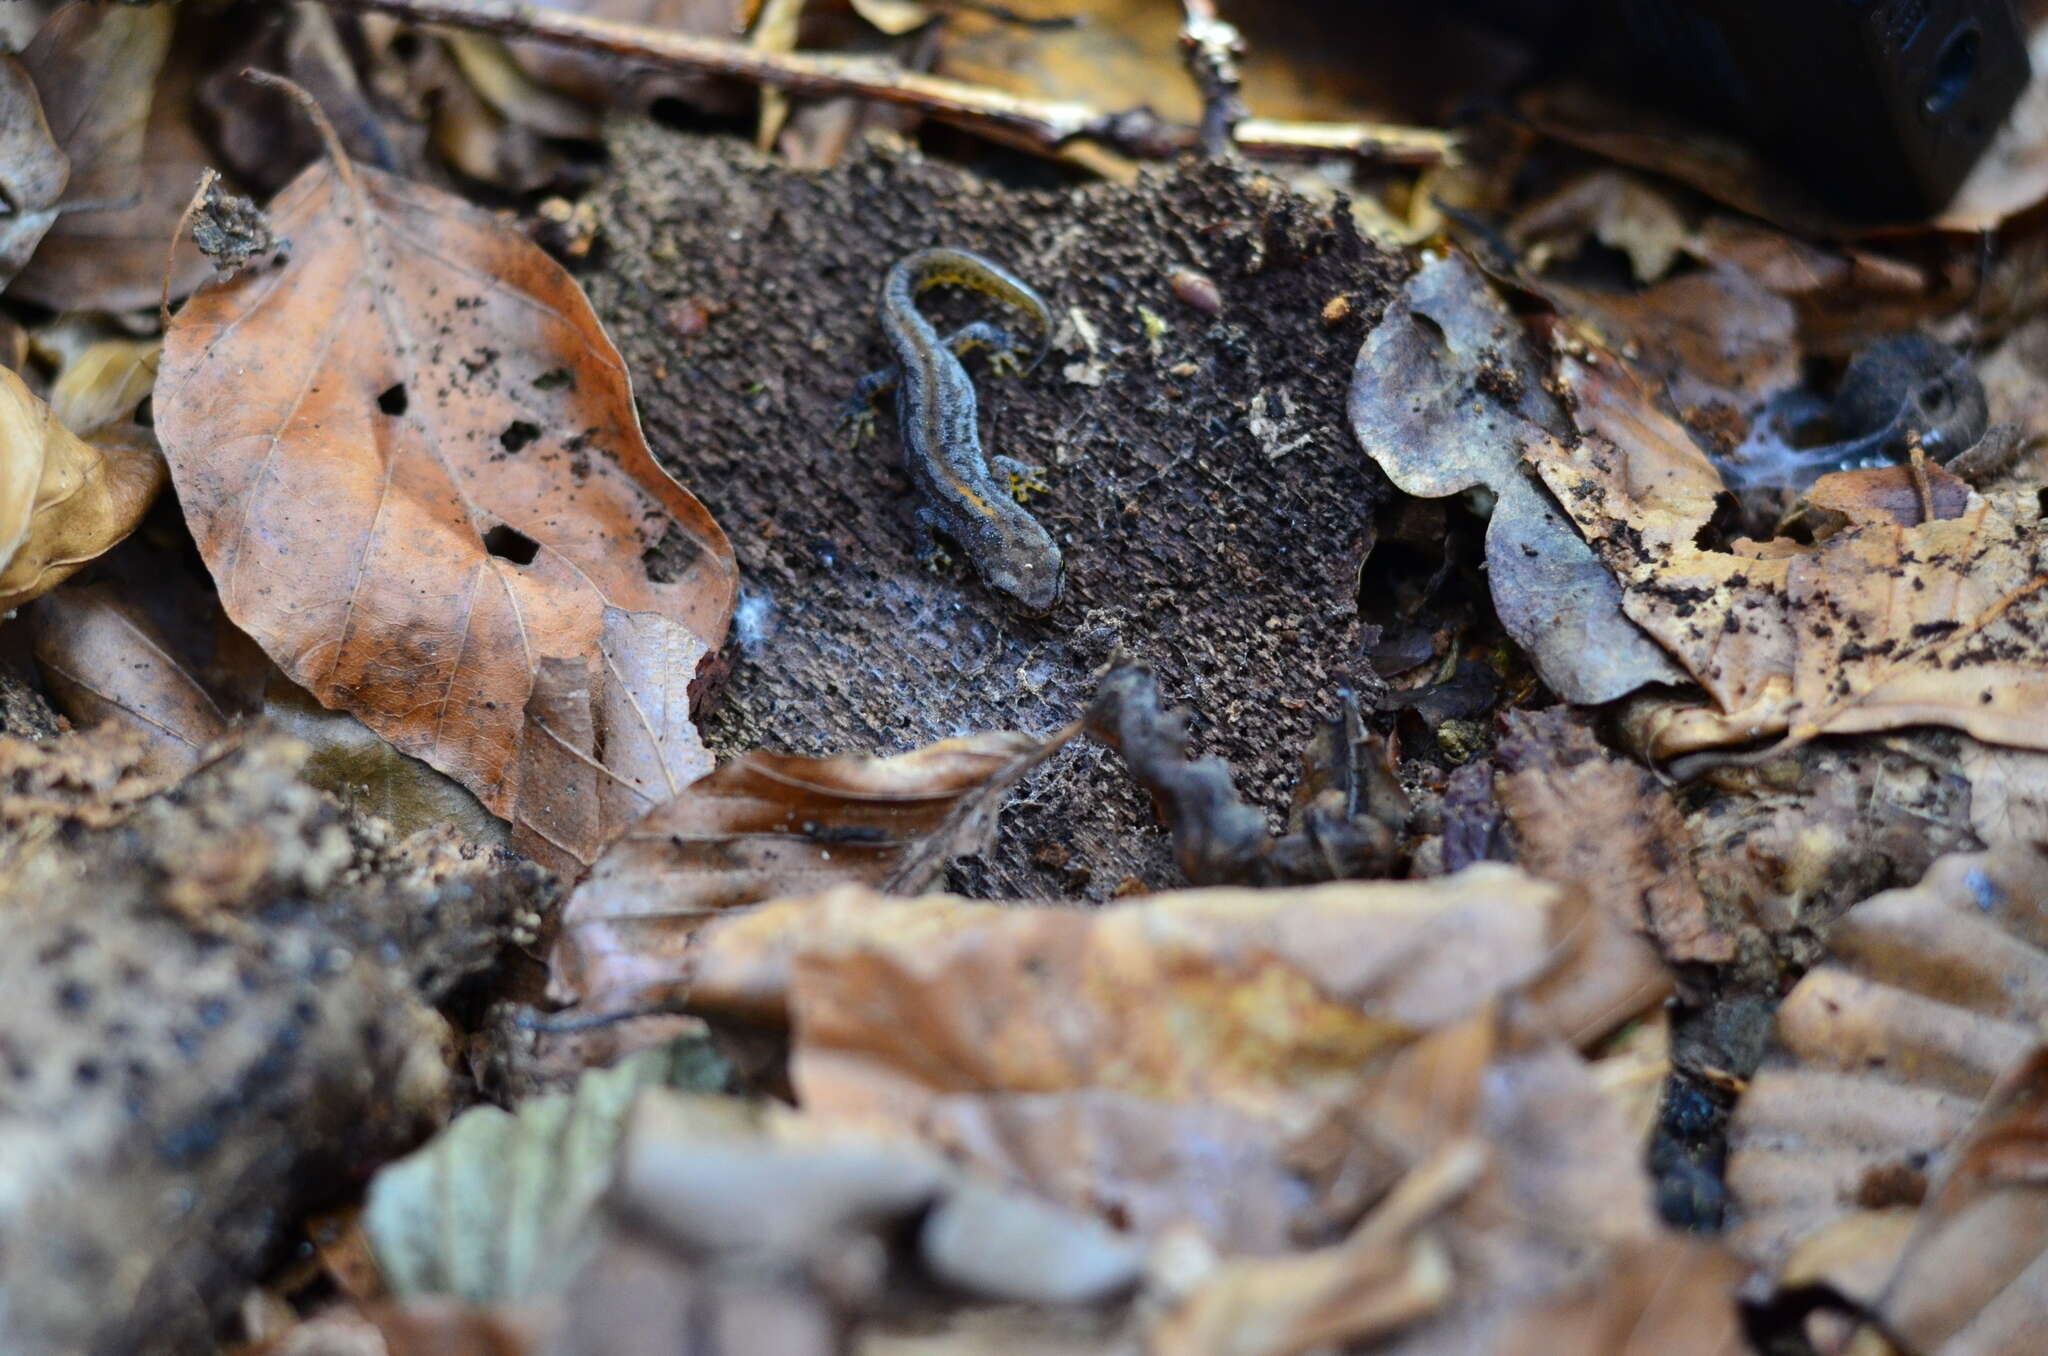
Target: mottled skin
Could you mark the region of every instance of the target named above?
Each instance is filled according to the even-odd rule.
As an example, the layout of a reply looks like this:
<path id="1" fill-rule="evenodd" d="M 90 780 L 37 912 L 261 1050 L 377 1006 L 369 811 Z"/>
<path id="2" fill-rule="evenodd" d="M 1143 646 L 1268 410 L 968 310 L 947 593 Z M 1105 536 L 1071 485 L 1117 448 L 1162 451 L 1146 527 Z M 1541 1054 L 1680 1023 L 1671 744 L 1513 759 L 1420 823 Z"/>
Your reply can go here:
<path id="1" fill-rule="evenodd" d="M 1016 368 L 1012 340 L 1000 327 L 978 321 L 943 339 L 915 305 L 918 293 L 932 285 L 957 285 L 989 294 L 1027 313 L 1039 328 L 1041 358 L 1050 334 L 1050 311 L 1039 294 L 998 264 L 963 250 L 936 248 L 911 253 L 891 267 L 881 290 L 880 317 L 898 366 L 869 375 L 856 387 L 850 418 L 864 426 L 871 417 L 872 400 L 893 385 L 906 469 L 924 502 L 916 517 L 926 537 L 941 532 L 961 547 L 988 586 L 1034 616 L 1048 613 L 1060 597 L 1062 564 L 1058 547 L 1043 527 L 1017 503 L 1017 492 L 1034 484 L 1037 469 L 1003 456 L 988 458 L 979 439 L 977 392 L 958 356 L 977 346 L 994 350 L 994 366 Z"/>

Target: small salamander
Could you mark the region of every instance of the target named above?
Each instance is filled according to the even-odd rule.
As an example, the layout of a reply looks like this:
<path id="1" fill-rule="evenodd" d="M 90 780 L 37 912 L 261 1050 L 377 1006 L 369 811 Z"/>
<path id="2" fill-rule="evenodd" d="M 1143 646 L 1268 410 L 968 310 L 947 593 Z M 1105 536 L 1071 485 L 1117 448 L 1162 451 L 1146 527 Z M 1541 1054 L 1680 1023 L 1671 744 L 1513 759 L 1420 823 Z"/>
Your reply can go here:
<path id="1" fill-rule="evenodd" d="M 991 348 L 996 366 L 1017 366 L 1011 336 L 994 324 L 976 321 L 943 339 L 915 305 L 918 293 L 935 285 L 956 285 L 986 293 L 1028 314 L 1040 330 L 1040 343 L 1034 366 L 1050 344 L 1050 309 L 1035 291 L 997 263 L 964 250 L 934 247 L 909 254 L 889 269 L 880 294 L 880 319 L 898 364 L 861 380 L 850 403 L 849 419 L 865 425 L 879 394 L 893 385 L 906 468 L 923 501 L 916 518 L 926 539 L 941 531 L 966 553 L 988 586 L 1034 616 L 1051 611 L 1061 593 L 1062 563 L 1058 547 L 1042 525 L 1016 501 L 1015 488 L 1032 483 L 1039 470 L 1005 456 L 987 457 L 980 440 L 976 391 L 958 356 L 976 347 Z"/>

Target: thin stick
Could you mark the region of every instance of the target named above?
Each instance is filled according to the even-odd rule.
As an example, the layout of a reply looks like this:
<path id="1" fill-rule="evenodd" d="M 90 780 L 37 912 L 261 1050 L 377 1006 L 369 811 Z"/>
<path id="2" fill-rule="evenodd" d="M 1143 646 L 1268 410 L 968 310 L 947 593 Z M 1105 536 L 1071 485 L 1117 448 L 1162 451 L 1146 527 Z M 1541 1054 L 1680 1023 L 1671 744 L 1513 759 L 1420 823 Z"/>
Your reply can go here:
<path id="1" fill-rule="evenodd" d="M 610 21 L 503 0 L 325 0 L 330 6 L 385 13 L 411 22 L 469 29 L 607 55 L 642 66 L 720 75 L 811 97 L 854 96 L 910 107 L 941 120 L 999 133 L 1029 148 L 1050 153 L 1075 140 L 1089 140 L 1139 159 L 1166 159 L 1198 145 L 1196 128 L 1160 118 L 1147 107 L 1106 113 L 1082 102 L 1014 96 L 962 81 L 911 72 L 876 57 L 757 50 L 735 42 Z M 1455 138 L 1441 130 L 1369 123 L 1270 122 L 1246 119 L 1237 126 L 1237 146 L 1247 154 L 1309 158 L 1346 154 L 1391 164 L 1425 166 L 1443 162 L 1454 154 Z"/>
<path id="2" fill-rule="evenodd" d="M 1239 63 L 1246 50 L 1239 30 L 1219 16 L 1212 0 L 1184 0 L 1185 21 L 1179 36 L 1185 60 L 1203 101 L 1203 112 L 1197 137 L 1201 153 L 1209 159 L 1223 159 L 1234 155 L 1236 130 L 1248 115 L 1242 96 L 1242 79 Z"/>

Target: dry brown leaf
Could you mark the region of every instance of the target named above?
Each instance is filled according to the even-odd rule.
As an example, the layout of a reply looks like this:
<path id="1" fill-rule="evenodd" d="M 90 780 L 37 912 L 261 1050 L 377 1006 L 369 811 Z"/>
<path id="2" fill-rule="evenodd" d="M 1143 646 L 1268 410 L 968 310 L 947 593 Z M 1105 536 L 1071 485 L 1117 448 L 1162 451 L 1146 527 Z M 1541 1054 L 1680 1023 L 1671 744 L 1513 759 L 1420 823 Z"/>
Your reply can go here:
<path id="1" fill-rule="evenodd" d="M 55 218 L 50 210 L 69 181 L 70 159 L 54 140 L 32 77 L 19 59 L 10 54 L 0 54 L 0 193 L 8 210 L 0 219 L 0 291 L 29 258 Z"/>
<path id="2" fill-rule="evenodd" d="M 1804 1243 L 1856 1212 L 1918 1204 L 1997 1078 L 2029 1051 L 2048 1009 L 2048 859 L 2030 844 L 1942 858 L 1919 886 L 1879 894 L 1847 913 L 1829 936 L 1831 960 L 1809 972 L 1784 1000 L 1775 1018 L 1776 1047 L 1735 1108 L 1729 1131 L 1728 1183 L 1738 1211 L 1731 1239 L 1748 1255 L 1774 1265 L 1787 1262 Z"/>
<path id="3" fill-rule="evenodd" d="M 1837 480 L 1829 502 L 1854 516 L 1846 527 L 1809 549 L 1787 540 L 1733 543 L 1726 551 L 1698 545 L 1723 487 L 1719 474 L 1687 434 L 1614 359 L 1591 354 L 1559 365 L 1582 435 L 1576 448 L 1543 438 L 1530 443 L 1529 458 L 1623 586 L 1626 611 L 1692 675 L 1718 708 L 1686 712 L 1660 727 L 1649 751 L 1657 757 L 1782 735 L 1793 741 L 1921 724 L 1951 725 L 1990 743 L 2048 748 L 2048 727 L 2031 714 L 2048 701 L 2048 674 L 2039 637 L 2048 634 L 2048 558 L 2032 491 L 1970 496 L 1960 516 L 1901 527 L 1881 495 L 1845 493 Z M 1894 472 L 1854 473 L 1887 484 Z"/>
<path id="4" fill-rule="evenodd" d="M 11 610 L 51 589 L 132 531 L 164 483 L 164 461 L 145 431 L 131 428 L 102 430 L 98 443 L 87 443 L 63 428 L 50 407 L 33 395 L 15 372 L 0 368 L 0 612 Z"/>
<path id="5" fill-rule="evenodd" d="M 1669 1235 L 1655 1222 L 1629 1124 L 1580 1059 L 1557 1044 L 1520 1039 L 1491 1013 L 1483 1012 L 1415 1048 L 1408 1077 L 1367 1082 L 1354 1102 L 1363 1134 L 1395 1147 L 1408 1169 L 1342 1244 L 1272 1259 L 1231 1259 L 1198 1280 L 1181 1306 L 1166 1313 L 1157 1350 L 1176 1356 L 1221 1352 L 1279 1356 L 1376 1339 L 1370 1349 L 1423 1356 L 1579 1352 L 1640 1356 L 1743 1352 L 1732 1296 L 1746 1269 L 1722 1248 Z"/>
<path id="6" fill-rule="evenodd" d="M 173 653 L 150 620 L 123 602 L 117 589 L 105 584 L 60 589 L 39 599 L 35 607 L 35 658 L 60 707 L 74 722 L 90 726 L 112 721 L 135 730 L 147 743 L 150 753 L 141 765 L 143 771 L 175 777 L 198 766 L 209 748 L 229 732 L 231 719 L 202 684 Z"/>
<path id="7" fill-rule="evenodd" d="M 1734 957 L 1734 938 L 1714 924 L 1691 870 L 1691 841 L 1675 803 L 1648 772 L 1605 751 L 1582 721 L 1560 708 L 1547 712 L 1513 715 L 1496 755 L 1503 770 L 1495 793 L 1516 829 L 1522 867 L 1540 877 L 1584 890 L 1594 907 L 1586 926 L 1604 935 L 1590 942 L 1601 958 L 1575 972 L 1602 985 L 1598 1003 L 1581 1000 L 1570 1005 L 1579 1018 L 1567 1031 L 1575 1044 L 1585 1045 L 1662 1000 L 1672 989 L 1672 975 L 1657 959 L 1658 950 L 1675 962 L 1725 963 Z"/>
<path id="8" fill-rule="evenodd" d="M 1283 1123 L 1302 1124 L 1357 1083 L 1363 1066 L 1529 982 L 1547 964 L 1550 930 L 1565 892 L 1490 863 L 1429 883 L 1350 883 L 1286 890 L 1211 889 L 1167 893 L 1098 909 L 1008 907 L 939 895 L 900 900 L 852 885 L 712 921 L 699 935 L 690 1001 L 701 1008 L 790 1018 L 797 1037 L 791 1075 L 806 1106 L 828 1113 L 868 1113 L 913 1126 L 947 1093 L 1115 1090 L 1171 1102 L 1207 1102 Z"/>
<path id="9" fill-rule="evenodd" d="M 733 608 L 735 568 L 729 544 L 702 505 L 658 468 L 641 437 L 624 366 L 572 279 L 506 224 L 445 194 L 361 168 L 313 165 L 272 206 L 274 228 L 293 242 L 289 260 L 204 289 L 176 317 L 166 339 L 155 412 L 186 515 L 229 614 L 297 683 L 468 787 L 494 812 L 514 822 L 527 849 L 566 871 L 593 860 L 602 844 L 709 767 L 691 718 L 688 689 L 702 659 L 721 642 Z M 576 803 L 523 775 L 537 744 L 589 772 L 594 792 Z M 528 709 L 542 673 L 568 673 L 539 711 Z"/>
<path id="10" fill-rule="evenodd" d="M 53 14 L 21 57 L 36 81 L 53 132 L 73 163 L 63 214 L 54 221 L 34 256 L 8 288 L 10 295 L 58 309 L 131 310 L 158 303 L 178 221 L 208 158 L 190 118 L 196 63 L 185 53 L 171 55 L 175 7 L 71 3 Z M 177 252 L 172 294 L 188 291 L 206 271 L 205 261 L 188 244 Z"/>
<path id="11" fill-rule="evenodd" d="M 564 906 L 561 937 L 551 957 L 552 992 L 588 1006 L 677 985 L 688 974 L 690 941 L 698 925 L 715 913 L 849 882 L 905 893 L 928 887 L 948 858 L 976 850 L 984 843 L 1002 799 L 1015 783 L 1066 742 L 1065 731 L 1047 739 L 1008 732 L 955 738 L 892 757 L 846 756 L 814 758 L 757 750 L 722 766 L 648 814 L 606 852 Z"/>
<path id="12" fill-rule="evenodd" d="M 1792 304 L 1737 268 L 1717 267 L 1679 276 L 1631 295 L 1546 285 L 1545 295 L 1578 322 L 1593 324 L 1611 350 L 1630 352 L 1640 368 L 1662 382 L 1682 416 L 1701 427 L 1724 429 L 1731 415 L 1739 419 L 1770 395 L 1797 385 L 1802 377 L 1795 310 Z"/>

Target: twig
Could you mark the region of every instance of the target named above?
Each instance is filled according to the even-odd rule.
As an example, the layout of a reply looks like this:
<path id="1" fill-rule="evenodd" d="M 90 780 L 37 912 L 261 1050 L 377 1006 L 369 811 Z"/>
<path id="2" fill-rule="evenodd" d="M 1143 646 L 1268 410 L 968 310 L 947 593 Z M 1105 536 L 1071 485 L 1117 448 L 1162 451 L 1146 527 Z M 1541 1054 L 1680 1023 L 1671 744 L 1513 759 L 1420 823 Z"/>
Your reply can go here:
<path id="1" fill-rule="evenodd" d="M 1187 66 L 1202 97 L 1203 109 L 1197 140 L 1202 154 L 1209 159 L 1223 159 L 1234 155 L 1236 130 L 1246 117 L 1239 63 L 1246 49 L 1239 31 L 1217 14 L 1212 0 L 1184 0 L 1185 21 L 1179 36 Z"/>
<path id="2" fill-rule="evenodd" d="M 1198 130 L 1142 108 L 1104 113 L 1083 102 L 1019 97 L 966 82 L 908 71 L 877 57 L 756 50 L 740 43 L 605 20 L 503 0 L 325 0 L 330 6 L 385 13 L 411 22 L 469 29 L 607 55 L 642 66 L 720 75 L 812 97 L 853 96 L 911 107 L 940 120 L 1001 133 L 1028 148 L 1049 152 L 1077 140 L 1089 140 L 1138 159 L 1166 159 L 1198 145 Z M 1441 130 L 1369 123 L 1272 122 L 1248 119 L 1238 124 L 1236 144 L 1246 154 L 1294 158 L 1347 154 L 1392 164 L 1422 166 L 1444 162 L 1455 152 L 1455 138 Z"/>

